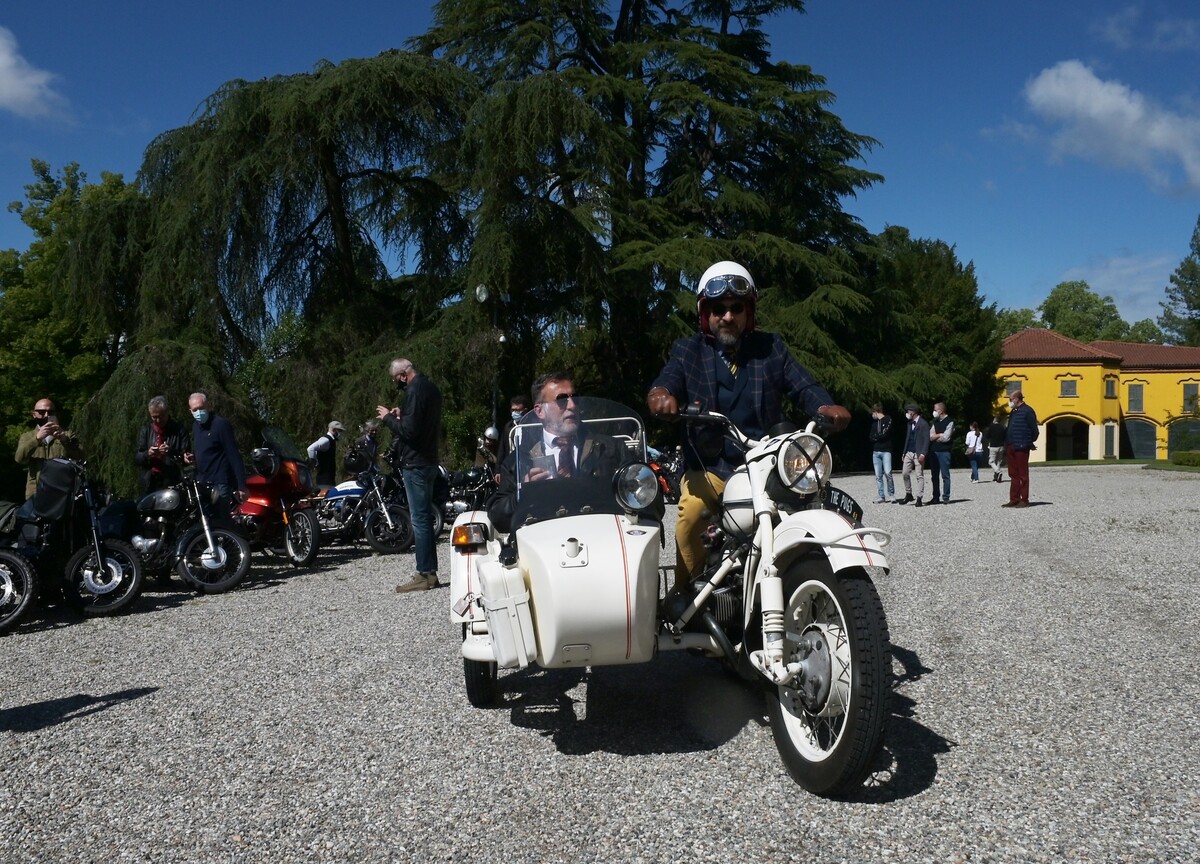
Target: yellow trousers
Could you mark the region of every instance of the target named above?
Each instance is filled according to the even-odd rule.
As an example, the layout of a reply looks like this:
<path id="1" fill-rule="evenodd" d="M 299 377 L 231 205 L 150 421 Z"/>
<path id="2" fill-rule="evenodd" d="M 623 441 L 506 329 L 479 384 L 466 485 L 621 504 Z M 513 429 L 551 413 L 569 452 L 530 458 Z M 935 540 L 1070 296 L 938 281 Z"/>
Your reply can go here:
<path id="1" fill-rule="evenodd" d="M 675 533 L 676 553 L 675 588 L 687 584 L 703 567 L 708 551 L 703 544 L 703 534 L 706 527 L 712 523 L 719 497 L 726 483 L 714 474 L 698 470 L 687 470 L 681 479 L 677 521 Z"/>

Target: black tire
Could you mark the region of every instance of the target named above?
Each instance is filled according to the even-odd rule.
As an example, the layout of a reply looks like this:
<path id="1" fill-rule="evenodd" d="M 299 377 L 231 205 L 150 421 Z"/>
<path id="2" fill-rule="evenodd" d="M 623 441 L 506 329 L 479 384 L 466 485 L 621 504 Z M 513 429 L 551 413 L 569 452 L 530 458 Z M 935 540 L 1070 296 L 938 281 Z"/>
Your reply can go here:
<path id="1" fill-rule="evenodd" d="M 185 537 L 181 556 L 177 564 L 178 573 L 188 585 L 205 594 L 211 594 L 227 592 L 238 586 L 245 578 L 251 565 L 251 551 L 249 545 L 241 536 L 230 530 L 217 528 L 211 529 L 216 555 L 206 560 L 205 556 L 208 551 L 208 540 L 202 528 L 196 528 Z"/>
<path id="2" fill-rule="evenodd" d="M 847 571 L 835 577 L 824 558 L 804 558 L 788 567 L 783 574 L 786 636 L 785 661 L 805 663 L 806 679 L 802 687 L 798 679 L 790 686 L 770 688 L 766 696 L 775 744 L 791 777 L 809 792 L 826 797 L 845 796 L 861 785 L 880 749 L 888 717 L 891 668 L 889 634 L 883 607 L 873 584 L 863 570 Z M 799 650 L 803 644 L 813 650 L 805 655 Z"/>
<path id="3" fill-rule="evenodd" d="M 6 550 L 0 550 L 0 635 L 16 627 L 24 618 L 32 607 L 37 591 L 37 574 L 31 563 L 18 553 Z"/>
<path id="4" fill-rule="evenodd" d="M 478 661 L 464 658 L 464 669 L 465 687 L 468 700 L 472 706 L 479 708 L 488 707 L 496 703 L 498 692 L 498 668 L 495 662 Z"/>
<path id="5" fill-rule="evenodd" d="M 294 567 L 310 566 L 317 554 L 319 547 L 320 530 L 319 521 L 311 510 L 303 509 L 291 512 L 285 531 L 285 549 L 288 559 Z"/>
<path id="6" fill-rule="evenodd" d="M 414 539 L 410 515 L 407 510 L 397 505 L 388 505 L 387 514 L 393 522 L 390 528 L 383 511 L 377 508 L 372 510 L 368 515 L 364 525 L 364 536 L 373 550 L 385 554 L 392 554 L 402 552 L 412 547 Z"/>
<path id="7" fill-rule="evenodd" d="M 87 616 L 99 616 L 116 614 L 131 605 L 142 592 L 143 572 L 141 558 L 132 545 L 124 541 L 108 539 L 101 542 L 103 565 L 99 567 L 92 544 L 85 545 L 71 557 L 65 569 L 64 595 L 66 603 Z"/>

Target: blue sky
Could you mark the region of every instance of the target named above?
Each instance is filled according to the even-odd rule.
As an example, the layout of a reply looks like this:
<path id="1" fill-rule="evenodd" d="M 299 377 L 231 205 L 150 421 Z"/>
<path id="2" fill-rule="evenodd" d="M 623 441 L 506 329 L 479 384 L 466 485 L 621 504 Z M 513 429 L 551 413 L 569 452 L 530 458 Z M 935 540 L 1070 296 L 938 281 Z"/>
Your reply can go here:
<path id="1" fill-rule="evenodd" d="M 807 11 L 768 21 L 775 58 L 810 65 L 838 98 L 832 107 L 849 129 L 880 141 L 864 162 L 886 182 L 844 203 L 873 232 L 892 224 L 955 246 L 960 260 L 973 263 L 984 297 L 1002 307 L 1036 306 L 1059 281 L 1080 279 L 1113 298 L 1128 321 L 1157 316 L 1170 275 L 1187 254 L 1200 209 L 1200 4 L 1184 0 L 1130 2 L 1018 0 L 1004 4 L 926 0 L 810 0 Z M 273 3 L 219 0 L 198 4 L 60 1 L 54 4 L 8 3 L 0 12 L 0 203 L 23 199 L 33 157 L 59 168 L 75 160 L 94 182 L 104 170 L 134 178 L 146 145 L 161 131 L 187 124 L 202 101 L 225 81 L 307 71 L 318 61 L 373 56 L 428 28 L 432 4 L 407 0 Z M 14 214 L 0 211 L 0 248 L 26 248 L 31 237 Z"/>

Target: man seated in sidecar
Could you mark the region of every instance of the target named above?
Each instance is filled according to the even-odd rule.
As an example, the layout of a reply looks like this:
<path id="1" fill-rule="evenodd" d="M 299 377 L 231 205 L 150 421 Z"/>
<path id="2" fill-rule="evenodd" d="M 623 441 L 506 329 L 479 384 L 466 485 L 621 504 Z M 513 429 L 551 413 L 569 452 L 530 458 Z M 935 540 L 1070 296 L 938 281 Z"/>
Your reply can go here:
<path id="1" fill-rule="evenodd" d="M 538 436 L 526 428 L 511 451 L 500 464 L 500 484 L 487 503 L 488 517 L 497 531 L 507 534 L 512 530 L 519 486 L 559 478 L 596 478 L 607 482 L 621 465 L 632 460 L 635 455 L 617 438 L 588 430 L 581 422 L 572 380 L 568 372 L 556 371 L 539 376 L 532 388 L 535 403 L 533 411 L 542 424 L 542 434 Z"/>

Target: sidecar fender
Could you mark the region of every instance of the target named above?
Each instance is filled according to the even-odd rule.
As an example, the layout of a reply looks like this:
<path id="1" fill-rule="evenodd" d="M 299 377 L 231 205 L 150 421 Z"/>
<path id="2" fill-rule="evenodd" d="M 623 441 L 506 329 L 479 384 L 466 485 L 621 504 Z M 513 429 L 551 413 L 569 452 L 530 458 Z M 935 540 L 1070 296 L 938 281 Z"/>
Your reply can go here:
<path id="1" fill-rule="evenodd" d="M 867 567 L 889 569 L 888 562 L 880 547 L 891 539 L 886 532 L 875 528 L 866 532 L 836 512 L 825 510 L 806 510 L 786 516 L 775 530 L 775 558 L 777 562 L 803 549 L 819 548 L 827 555 L 832 570 L 836 572 L 853 567 Z"/>
<path id="2" fill-rule="evenodd" d="M 489 542 L 482 546 L 451 546 L 450 557 L 450 621 L 455 624 L 484 621 L 478 567 L 480 561 L 493 560 L 499 555 L 499 542 L 496 538 L 496 533 L 485 510 L 468 510 L 458 515 L 453 523 L 454 527 L 471 524 L 483 525 Z"/>

